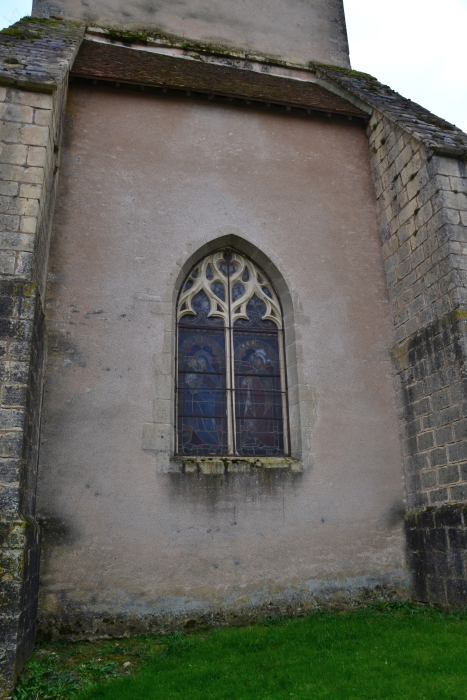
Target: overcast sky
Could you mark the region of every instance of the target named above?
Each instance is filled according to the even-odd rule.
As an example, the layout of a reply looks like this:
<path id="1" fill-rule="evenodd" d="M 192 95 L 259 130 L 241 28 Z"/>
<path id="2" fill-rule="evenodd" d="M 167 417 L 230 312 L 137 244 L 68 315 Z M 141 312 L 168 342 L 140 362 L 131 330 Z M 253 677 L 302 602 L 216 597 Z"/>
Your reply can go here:
<path id="1" fill-rule="evenodd" d="M 370 73 L 395 90 L 458 126 L 467 132 L 467 0 L 351 0 L 344 0 L 349 38 L 351 62 L 354 69 Z M 0 0 L 0 27 L 8 26 L 31 11 L 31 0 Z"/>

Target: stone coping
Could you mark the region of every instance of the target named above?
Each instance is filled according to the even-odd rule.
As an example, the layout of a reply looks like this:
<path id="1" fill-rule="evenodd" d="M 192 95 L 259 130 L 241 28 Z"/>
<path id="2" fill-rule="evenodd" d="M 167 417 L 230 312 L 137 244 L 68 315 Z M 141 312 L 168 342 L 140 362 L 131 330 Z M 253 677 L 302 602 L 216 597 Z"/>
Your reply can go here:
<path id="1" fill-rule="evenodd" d="M 389 86 L 382 84 L 373 76 L 348 69 L 320 64 L 313 64 L 319 83 L 328 85 L 329 89 L 337 88 L 337 92 L 347 99 L 355 99 L 357 105 L 367 105 L 381 112 L 389 119 L 439 155 L 463 159 L 467 159 L 467 134 L 457 127 L 438 117 L 425 108 L 393 91 Z"/>
<path id="2" fill-rule="evenodd" d="M 69 22 L 31 18 L 25 18 L 0 32 L 0 84 L 42 92 L 53 92 L 66 78 L 84 34 L 84 26 Z"/>

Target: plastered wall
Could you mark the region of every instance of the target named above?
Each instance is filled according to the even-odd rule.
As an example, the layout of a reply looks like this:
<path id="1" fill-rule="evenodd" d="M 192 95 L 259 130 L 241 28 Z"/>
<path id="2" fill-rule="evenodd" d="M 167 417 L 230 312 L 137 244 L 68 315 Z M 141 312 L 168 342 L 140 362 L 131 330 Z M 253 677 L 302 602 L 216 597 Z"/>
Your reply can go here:
<path id="1" fill-rule="evenodd" d="M 402 590 L 405 583 L 402 520 L 404 510 L 401 454 L 389 352 L 392 345 L 392 329 L 382 265 L 375 201 L 369 170 L 368 144 L 363 125 L 338 118 L 305 118 L 101 88 L 75 86 L 70 89 L 48 280 L 46 315 L 49 343 L 38 499 L 43 531 L 41 629 L 55 636 L 137 629 L 138 620 L 180 618 L 285 604 L 306 604 L 334 597 L 360 599 L 368 589 Z M 230 475 L 164 473 L 162 455 L 144 448 L 143 426 L 154 421 L 154 401 L 172 386 L 170 378 L 157 379 L 162 357 L 173 350 L 173 319 L 163 300 L 175 294 L 184 262 L 233 235 L 239 249 L 271 259 L 293 298 L 297 375 L 308 397 L 309 457 L 302 472 L 257 469 Z"/>
<path id="2" fill-rule="evenodd" d="M 338 65 L 349 66 L 349 55 L 342 0 L 269 0 L 267 4 L 259 0 L 208 0 L 181 0 L 175 3 L 170 0 L 142 2 L 118 0 L 109 4 L 104 0 L 93 0 L 86 2 L 78 0 L 33 0 L 33 12 L 34 16 L 60 16 L 102 26 L 141 31 L 145 33 L 164 32 L 209 44 L 219 44 L 245 51 L 305 63 L 312 60 Z"/>

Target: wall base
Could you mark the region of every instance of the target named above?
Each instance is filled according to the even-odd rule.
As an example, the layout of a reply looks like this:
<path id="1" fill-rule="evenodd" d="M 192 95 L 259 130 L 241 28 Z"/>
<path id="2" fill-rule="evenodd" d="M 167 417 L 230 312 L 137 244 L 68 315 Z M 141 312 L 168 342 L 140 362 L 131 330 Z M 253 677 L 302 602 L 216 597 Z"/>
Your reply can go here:
<path id="1" fill-rule="evenodd" d="M 31 520 L 4 517 L 0 522 L 0 573 L 1 579 L 0 602 L 0 698 L 8 698 L 19 674 L 34 645 L 35 624 L 37 612 L 37 592 L 39 581 L 40 534 L 38 524 Z"/>
<path id="2" fill-rule="evenodd" d="M 414 511 L 406 515 L 406 531 L 409 569 L 412 573 L 412 595 L 414 600 L 453 607 L 467 607 L 467 568 L 466 564 L 467 552 L 467 504 L 449 504 L 438 507 L 431 507 L 421 511 Z"/>
<path id="3" fill-rule="evenodd" d="M 63 639 L 74 641 L 116 637 L 124 637 L 150 633 L 170 633 L 206 627 L 241 626 L 279 615 L 291 617 L 305 614 L 320 607 L 328 609 L 351 609 L 377 601 L 408 600 L 408 582 L 404 571 L 378 575 L 364 575 L 353 578 L 325 581 L 312 580 L 305 583 L 303 587 L 272 594 L 265 589 L 253 592 L 248 596 L 249 601 L 245 602 L 246 595 L 241 596 L 242 602 L 203 601 L 177 597 L 161 598 L 145 604 L 144 610 L 127 611 L 131 606 L 122 605 L 118 612 L 111 609 L 99 610 L 91 606 L 63 599 L 60 610 L 53 612 L 39 611 L 38 637 L 47 642 Z"/>

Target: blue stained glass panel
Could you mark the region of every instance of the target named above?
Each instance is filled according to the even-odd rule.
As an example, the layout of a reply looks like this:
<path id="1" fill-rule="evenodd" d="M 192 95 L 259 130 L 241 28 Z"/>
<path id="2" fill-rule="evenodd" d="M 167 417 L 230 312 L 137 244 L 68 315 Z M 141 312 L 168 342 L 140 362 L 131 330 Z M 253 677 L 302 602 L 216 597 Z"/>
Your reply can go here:
<path id="1" fill-rule="evenodd" d="M 234 329 L 234 361 L 235 375 L 242 374 L 252 374 L 264 376 L 280 376 L 280 367 L 278 337 L 278 333 L 260 333 L 241 331 Z"/>
<path id="2" fill-rule="evenodd" d="M 185 455 L 201 455 L 210 456 L 223 455 L 227 454 L 228 450 L 227 422 L 226 418 L 196 418 L 179 416 L 178 421 L 178 453 Z"/>
<path id="3" fill-rule="evenodd" d="M 236 417 L 236 451 L 243 456 L 251 456 L 256 455 L 271 456 L 283 454 L 283 419 L 278 338 L 277 333 L 234 332 L 235 411 Z"/>
<path id="4" fill-rule="evenodd" d="M 192 329 L 181 327 L 179 328 L 178 349 L 178 365 L 179 373 L 202 373 L 215 374 L 225 378 L 225 338 L 223 330 L 214 330 Z"/>
<path id="5" fill-rule="evenodd" d="M 225 340 L 223 331 L 191 329 L 179 327 L 178 359 L 178 394 L 177 398 L 178 420 L 178 452 L 185 455 L 193 454 L 214 455 L 225 454 L 227 450 L 227 439 L 225 375 Z"/>
<path id="6" fill-rule="evenodd" d="M 266 313 L 266 304 L 255 295 L 254 295 L 247 304 L 246 311 L 249 320 L 243 319 L 236 319 L 234 326 L 236 328 L 249 328 L 253 329 L 256 328 L 267 329 L 265 328 L 277 329 L 277 325 L 271 320 L 263 320 L 263 317 Z"/>
<path id="7" fill-rule="evenodd" d="M 223 301 L 225 301 L 225 288 L 223 284 L 219 282 L 213 282 L 211 285 L 211 289 L 217 297 Z"/>
<path id="8" fill-rule="evenodd" d="M 235 301 L 241 297 L 245 292 L 245 288 L 243 284 L 237 283 L 233 285 L 232 290 L 232 301 Z"/>
<path id="9" fill-rule="evenodd" d="M 191 301 L 191 310 L 195 312 L 194 314 L 187 314 L 182 316 L 179 323 L 180 326 L 209 326 L 223 328 L 224 323 L 222 318 L 214 316 L 209 317 L 210 307 L 209 299 L 204 291 L 200 291 L 195 295 Z"/>
<path id="10" fill-rule="evenodd" d="M 281 456 L 284 454 L 283 421 L 263 418 L 259 419 L 249 417 L 244 419 L 237 417 L 236 424 L 236 443 L 237 453 L 242 456 Z"/>

